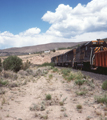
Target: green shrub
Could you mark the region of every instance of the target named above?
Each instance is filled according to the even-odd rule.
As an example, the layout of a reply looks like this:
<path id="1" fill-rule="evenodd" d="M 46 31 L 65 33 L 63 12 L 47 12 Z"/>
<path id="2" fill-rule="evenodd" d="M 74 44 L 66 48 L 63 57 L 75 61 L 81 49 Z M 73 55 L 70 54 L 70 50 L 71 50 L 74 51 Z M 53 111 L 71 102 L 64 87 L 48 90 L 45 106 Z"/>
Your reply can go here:
<path id="1" fill-rule="evenodd" d="M 0 67 L 0 72 L 2 72 L 2 67 Z"/>
<path id="2" fill-rule="evenodd" d="M 58 68 L 54 67 L 56 68 L 53 68 L 53 72 L 58 72 Z"/>
<path id="3" fill-rule="evenodd" d="M 107 80 L 103 82 L 102 87 L 103 90 L 107 90 Z"/>
<path id="4" fill-rule="evenodd" d="M 77 105 L 76 108 L 78 109 L 82 109 L 82 105 Z"/>
<path id="5" fill-rule="evenodd" d="M 49 79 L 52 79 L 53 77 L 53 75 L 51 74 L 49 74 Z"/>
<path id="6" fill-rule="evenodd" d="M 54 63 L 50 63 L 46 62 L 46 63 L 41 64 L 43 65 L 39 65 L 39 67 L 49 66 L 54 67 L 56 65 Z"/>
<path id="7" fill-rule="evenodd" d="M 106 96 L 95 97 L 95 101 L 98 103 L 102 103 L 107 104 L 107 96 L 105 95 Z"/>
<path id="8" fill-rule="evenodd" d="M 75 79 L 82 79 L 84 77 L 82 73 L 80 71 L 75 74 Z"/>
<path id="9" fill-rule="evenodd" d="M 91 88 L 95 88 L 95 86 L 93 80 L 89 81 L 90 80 L 86 80 L 87 85 L 91 87 Z"/>
<path id="10" fill-rule="evenodd" d="M 30 108 L 31 111 L 34 111 L 39 110 L 39 106 L 37 104 L 33 103 Z"/>
<path id="11" fill-rule="evenodd" d="M 60 106 L 63 106 L 64 104 L 65 103 L 61 101 L 60 103 L 59 101 Z"/>
<path id="12" fill-rule="evenodd" d="M 53 48 L 53 52 L 56 52 L 55 48 L 54 50 Z"/>
<path id="13" fill-rule="evenodd" d="M 68 76 L 71 71 L 70 69 L 62 69 L 62 73 L 64 77 L 67 76 Z"/>
<path id="14" fill-rule="evenodd" d="M 4 70 L 11 70 L 15 72 L 19 71 L 21 68 L 22 63 L 22 59 L 18 58 L 20 57 L 14 56 L 10 56 L 4 60 L 3 64 Z"/>
<path id="15" fill-rule="evenodd" d="M 76 94 L 81 96 L 86 95 L 86 91 L 79 91 L 81 92 L 76 92 Z"/>
<path id="16" fill-rule="evenodd" d="M 49 94 L 46 95 L 46 100 L 51 100 L 51 95 Z"/>
<path id="17" fill-rule="evenodd" d="M 75 79 L 75 76 L 72 74 L 71 74 L 67 77 L 67 81 L 70 82 L 70 81 Z"/>
<path id="18" fill-rule="evenodd" d="M 0 60 L 0 73 L 2 70 L 2 66 L 1 57 Z"/>
<path id="19" fill-rule="evenodd" d="M 85 81 L 86 80 L 76 80 L 75 82 L 78 86 L 79 85 L 80 88 L 81 84 L 82 86 Z"/>
<path id="20" fill-rule="evenodd" d="M 8 81 L 3 81 L 5 80 L 0 79 L 0 86 L 6 86 L 8 83 Z"/>

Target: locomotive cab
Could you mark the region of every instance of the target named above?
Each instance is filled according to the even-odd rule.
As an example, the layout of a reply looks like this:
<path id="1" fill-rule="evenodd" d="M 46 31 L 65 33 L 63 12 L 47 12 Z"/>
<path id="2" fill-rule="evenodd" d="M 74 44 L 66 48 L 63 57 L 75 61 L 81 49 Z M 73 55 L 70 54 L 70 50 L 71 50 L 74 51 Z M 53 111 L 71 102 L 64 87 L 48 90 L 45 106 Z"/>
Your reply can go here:
<path id="1" fill-rule="evenodd" d="M 93 41 L 92 41 L 85 43 L 76 49 L 76 54 L 74 63 L 76 68 L 86 69 L 89 70 L 90 68 L 94 70 L 98 69 L 97 68 L 95 61 L 95 53 L 98 52 L 102 51 L 103 50 L 107 50 L 107 45 L 105 41 L 101 40 L 97 39 L 99 40 Z"/>
<path id="2" fill-rule="evenodd" d="M 87 43 L 82 46 L 81 45 L 80 54 L 80 61 L 83 65 L 84 68 L 88 68 L 86 67 L 90 68 L 89 67 L 94 70 L 98 69 L 97 68 L 95 61 L 95 53 L 98 52 L 102 51 L 103 50 L 107 50 L 107 45 L 105 41 L 97 39 L 99 40 L 95 41 L 91 41 Z"/>

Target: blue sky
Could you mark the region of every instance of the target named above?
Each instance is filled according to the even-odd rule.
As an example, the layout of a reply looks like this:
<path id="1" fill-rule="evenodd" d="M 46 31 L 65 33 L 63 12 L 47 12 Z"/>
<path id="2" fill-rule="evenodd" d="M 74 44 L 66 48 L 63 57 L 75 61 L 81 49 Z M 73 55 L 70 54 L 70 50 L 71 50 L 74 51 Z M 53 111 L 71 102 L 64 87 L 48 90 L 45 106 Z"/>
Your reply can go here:
<path id="1" fill-rule="evenodd" d="M 74 0 L 23 0 L 0 0 L 0 49 L 3 49 L 11 47 L 18 47 L 34 45 L 49 43 L 54 42 L 73 42 L 84 41 L 107 37 L 107 4 L 106 0 Z"/>
<path id="2" fill-rule="evenodd" d="M 76 1 L 70 0 L 0 0 L 0 30 L 1 32 L 8 31 L 12 32 L 13 34 L 17 34 L 28 29 L 33 27 L 37 27 L 41 29 L 41 32 L 44 32 L 49 28 L 50 24 L 46 22 L 45 22 L 41 19 L 44 14 L 48 11 L 50 11 L 54 12 L 56 8 L 57 8 L 59 4 L 63 4 L 68 5 L 68 4 L 73 7 L 75 7 L 80 1 L 83 4 L 85 4 L 89 2 L 91 0 L 74 0 Z"/>

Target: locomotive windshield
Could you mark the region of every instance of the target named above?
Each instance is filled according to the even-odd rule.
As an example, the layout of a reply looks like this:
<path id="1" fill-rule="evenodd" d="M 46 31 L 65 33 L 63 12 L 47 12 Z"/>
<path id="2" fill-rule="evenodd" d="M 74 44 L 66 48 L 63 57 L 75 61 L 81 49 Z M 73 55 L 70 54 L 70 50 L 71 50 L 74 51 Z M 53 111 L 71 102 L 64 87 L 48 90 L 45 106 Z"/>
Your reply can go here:
<path id="1" fill-rule="evenodd" d="M 92 46 L 94 47 L 98 47 L 102 46 L 107 47 L 107 45 L 105 41 L 100 40 L 98 41 L 92 41 Z"/>

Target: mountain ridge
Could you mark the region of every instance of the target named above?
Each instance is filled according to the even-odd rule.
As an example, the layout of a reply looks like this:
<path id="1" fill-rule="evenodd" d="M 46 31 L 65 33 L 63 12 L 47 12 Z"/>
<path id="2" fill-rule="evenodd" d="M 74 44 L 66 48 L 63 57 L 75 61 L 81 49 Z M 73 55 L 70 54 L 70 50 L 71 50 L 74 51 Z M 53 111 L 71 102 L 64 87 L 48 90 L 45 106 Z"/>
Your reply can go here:
<path id="1" fill-rule="evenodd" d="M 84 43 L 87 41 L 83 42 L 63 42 L 59 43 L 61 42 L 57 43 L 50 43 L 38 45 L 31 46 L 19 47 L 9 48 L 1 50 L 0 51 L 0 56 L 16 55 L 20 55 L 32 53 L 43 52 L 44 51 L 56 49 L 63 48 L 73 47 Z"/>

